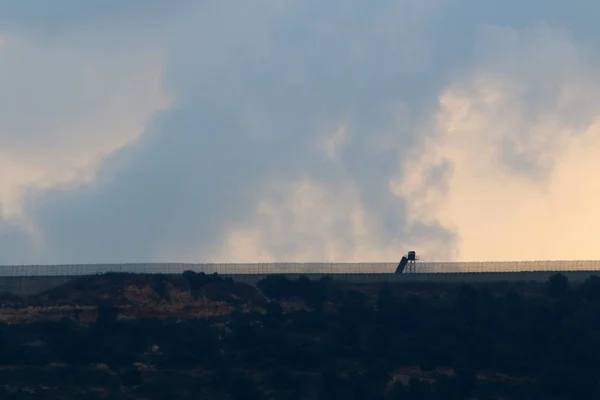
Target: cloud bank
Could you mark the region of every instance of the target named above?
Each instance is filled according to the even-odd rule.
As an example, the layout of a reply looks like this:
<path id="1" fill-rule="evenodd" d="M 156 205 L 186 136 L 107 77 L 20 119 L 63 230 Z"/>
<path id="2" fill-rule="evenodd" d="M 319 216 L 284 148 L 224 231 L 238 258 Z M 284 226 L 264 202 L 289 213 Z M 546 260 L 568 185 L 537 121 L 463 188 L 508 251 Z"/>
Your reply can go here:
<path id="1" fill-rule="evenodd" d="M 388 0 L 368 5 L 358 1 L 304 2 L 261 1 L 233 6 L 218 2 L 157 1 L 79 2 L 60 0 L 54 8 L 35 7 L 33 2 L 0 2 L 0 263 L 57 263 L 169 261 L 392 261 L 413 247 L 427 260 L 600 259 L 593 243 L 600 217 L 594 206 L 600 190 L 592 172 L 599 167 L 600 133 L 596 119 L 600 109 L 596 28 L 589 16 L 595 2 L 580 9 L 538 1 L 506 2 L 499 8 L 468 0 Z"/>

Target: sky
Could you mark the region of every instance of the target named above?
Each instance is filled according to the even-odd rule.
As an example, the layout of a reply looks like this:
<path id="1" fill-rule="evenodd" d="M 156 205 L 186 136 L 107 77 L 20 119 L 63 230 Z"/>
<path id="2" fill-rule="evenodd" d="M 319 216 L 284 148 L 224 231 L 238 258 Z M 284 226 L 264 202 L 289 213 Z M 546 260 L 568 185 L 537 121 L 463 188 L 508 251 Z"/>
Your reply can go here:
<path id="1" fill-rule="evenodd" d="M 263 0 L 227 2 L 204 0 L 54 0 L 0 0 L 0 264 L 159 262 L 394 261 L 410 249 L 429 261 L 600 259 L 600 178 L 600 69 L 600 3 L 590 0 L 507 0 L 502 2 L 474 0 L 328 0 Z"/>

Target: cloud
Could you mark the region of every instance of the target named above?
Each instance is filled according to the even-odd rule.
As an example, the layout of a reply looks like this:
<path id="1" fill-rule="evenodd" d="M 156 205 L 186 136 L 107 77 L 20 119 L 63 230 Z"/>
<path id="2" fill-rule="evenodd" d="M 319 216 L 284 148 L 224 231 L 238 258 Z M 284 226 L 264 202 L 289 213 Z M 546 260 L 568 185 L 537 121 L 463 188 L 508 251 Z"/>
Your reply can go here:
<path id="1" fill-rule="evenodd" d="M 44 237 L 48 234 L 42 230 L 32 214 L 24 210 L 26 193 L 61 187 L 73 187 L 85 182 L 95 182 L 97 170 L 105 157 L 136 140 L 144 132 L 146 122 L 156 112 L 168 106 L 170 99 L 162 84 L 163 59 L 160 50 L 148 45 L 140 45 L 132 51 L 132 40 L 115 43 L 113 38 L 101 38 L 81 32 L 77 37 L 63 37 L 50 41 L 26 35 L 3 34 L 0 46 L 0 201 L 2 212 L 2 230 L 21 240 L 17 247 L 13 240 L 3 241 L 1 262 L 43 262 Z"/>
<path id="2" fill-rule="evenodd" d="M 427 44 L 415 47 L 414 41 L 422 41 L 419 22 L 434 12 L 423 3 L 407 2 L 402 10 L 395 1 L 365 18 L 359 9 L 351 8 L 340 14 L 333 5 L 319 9 L 311 6 L 275 7 L 268 1 L 233 10 L 219 5 L 202 8 L 172 30 L 166 57 L 165 83 L 175 99 L 169 111 L 158 115 L 137 142 L 103 164 L 107 168 L 113 161 L 125 166 L 109 180 L 101 168 L 99 178 L 107 183 L 80 186 L 70 190 L 50 190 L 30 196 L 27 211 L 46 235 L 43 259 L 61 261 L 123 261 L 169 259 L 192 260 L 225 259 L 220 251 L 238 230 L 259 230 L 258 237 L 269 237 L 257 223 L 257 212 L 267 205 L 276 211 L 287 208 L 289 188 L 307 181 L 331 201 L 337 181 L 348 181 L 358 210 L 368 215 L 374 228 L 371 242 L 379 241 L 396 254 L 405 239 L 403 202 L 387 190 L 387 176 L 397 167 L 398 147 L 413 137 L 411 114 L 425 98 L 403 91 L 416 79 L 426 79 L 419 69 L 428 60 Z M 263 239 L 264 253 L 280 261 L 292 256 L 301 260 L 319 253 L 328 258 L 326 241 L 343 241 L 346 215 L 338 213 L 337 230 L 331 229 L 318 250 L 302 252 L 301 237 L 312 234 L 292 225 L 285 231 L 291 243 L 298 239 L 294 253 L 287 254 Z M 323 144 L 339 126 L 346 126 L 346 136 L 333 161 L 322 152 Z M 357 243 L 351 234 L 336 255 Z M 406 17 L 407 24 L 399 26 L 389 12 Z M 248 260 L 253 254 L 235 254 L 228 258 Z M 323 203 L 323 213 L 336 205 Z M 394 35 L 394 44 L 382 39 Z M 389 94 L 377 96 L 386 89 Z"/>
<path id="3" fill-rule="evenodd" d="M 443 258 L 449 255 L 443 253 L 453 239 L 452 234 L 441 229 L 436 230 L 436 225 L 428 226 L 421 224 L 414 226 L 400 225 L 394 228 L 395 235 L 385 235 L 385 221 L 380 213 L 365 206 L 360 195 L 360 186 L 350 178 L 333 183 L 324 184 L 307 178 L 276 185 L 275 193 L 283 193 L 283 198 L 272 197 L 264 200 L 257 206 L 254 217 L 248 227 L 234 229 L 229 233 L 227 242 L 214 261 L 246 260 L 247 254 L 252 254 L 252 260 L 264 262 L 287 260 L 291 259 L 312 262 L 327 260 L 338 262 L 372 262 L 395 260 L 399 255 L 398 243 L 402 242 L 405 248 L 417 248 L 425 254 Z"/>
<path id="4" fill-rule="evenodd" d="M 24 188 L 44 188 L 66 183 L 92 180 L 98 162 L 119 148 L 136 140 L 143 130 L 145 121 L 156 111 L 168 106 L 168 98 L 161 85 L 161 57 L 147 48 L 132 53 L 112 44 L 90 48 L 67 41 L 57 42 L 50 46 L 40 46 L 34 41 L 6 35 L 0 48 L 0 140 L 0 198 L 6 216 L 20 214 L 20 199 Z"/>
<path id="5" fill-rule="evenodd" d="M 459 240 L 455 257 L 464 260 L 563 259 L 597 259 L 600 255 L 591 241 L 600 233 L 598 222 L 600 218 L 595 206 L 600 190 L 591 172 L 600 167 L 597 156 L 600 149 L 598 82 L 597 64 L 592 62 L 587 50 L 577 45 L 569 33 L 541 24 L 524 29 L 492 28 L 484 30 L 479 43 L 480 60 L 464 78 L 450 86 L 440 95 L 438 112 L 435 117 L 435 134 L 424 139 L 420 150 L 424 155 L 413 171 L 406 166 L 398 181 L 409 183 L 400 195 L 407 196 L 415 219 L 433 218 L 457 233 Z M 448 167 L 444 186 L 430 186 L 426 178 L 429 172 L 443 165 Z"/>
<path id="6" fill-rule="evenodd" d="M 357 1 L 305 2 L 258 1 L 233 7 L 223 2 L 157 2 L 87 3 L 62 1 L 53 8 L 36 9 L 0 1 L 0 23 L 5 22 L 0 56 L 0 167 L 0 201 L 4 210 L 4 229 L 21 250 L 10 256 L 28 262 L 259 261 L 390 261 L 412 247 L 426 259 L 538 258 L 561 246 L 571 235 L 542 235 L 536 245 L 528 245 L 542 219 L 546 231 L 561 230 L 549 217 L 560 214 L 563 222 L 580 218 L 569 207 L 586 207 L 557 190 L 578 170 L 581 156 L 595 149 L 597 49 L 589 39 L 596 23 L 553 2 L 537 16 L 527 10 L 539 9 L 540 0 L 526 0 L 523 12 L 515 13 L 516 1 L 496 7 L 469 0 L 387 0 L 366 6 Z M 568 239 L 572 254 L 583 249 L 584 240 Z M 538 221 L 527 226 L 529 212 L 535 214 Z M 489 235 L 481 233 L 482 226 L 495 228 Z M 569 229 L 585 227 L 572 222 Z"/>
<path id="7" fill-rule="evenodd" d="M 144 28 L 148 34 L 147 28 L 163 28 L 165 23 L 174 18 L 179 18 L 192 8 L 194 1 L 188 0 L 173 0 L 167 3 L 160 0 L 114 0 L 98 1 L 56 0 L 51 3 L 38 0 L 25 0 L 16 2 L 9 0 L 0 0 L 0 28 L 3 33 L 42 36 L 46 39 L 55 40 L 57 36 L 75 36 L 79 33 L 100 28 L 109 32 L 111 28 L 127 26 L 129 33 L 133 30 L 140 34 L 139 28 Z"/>

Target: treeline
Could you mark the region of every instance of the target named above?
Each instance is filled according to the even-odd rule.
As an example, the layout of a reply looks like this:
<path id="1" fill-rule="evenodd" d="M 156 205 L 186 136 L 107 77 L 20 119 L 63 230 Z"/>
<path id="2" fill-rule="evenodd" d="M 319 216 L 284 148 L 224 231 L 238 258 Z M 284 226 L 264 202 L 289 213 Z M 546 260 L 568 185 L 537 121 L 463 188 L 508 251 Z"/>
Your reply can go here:
<path id="1" fill-rule="evenodd" d="M 579 285 L 572 285 L 559 273 L 542 286 L 534 284 L 514 289 L 496 286 L 465 286 L 425 285 L 408 290 L 402 285 L 380 285 L 374 292 L 372 287 L 350 286 L 327 279 L 311 281 L 303 277 L 293 282 L 276 275 L 259 282 L 258 288 L 266 300 L 261 309 L 251 312 L 238 311 L 226 316 L 180 320 L 151 318 L 119 319 L 119 308 L 110 303 L 99 304 L 96 322 L 84 324 L 69 319 L 0 326 L 0 385 L 4 387 L 1 399 L 61 398 L 158 399 L 415 399 L 598 399 L 600 371 L 600 278 L 594 277 Z M 185 272 L 188 288 L 196 298 L 206 295 L 206 288 L 210 283 L 212 295 L 232 304 L 239 304 L 241 292 L 252 293 L 256 290 L 215 276 Z M 165 276 L 153 278 L 155 291 L 168 303 L 169 293 Z"/>

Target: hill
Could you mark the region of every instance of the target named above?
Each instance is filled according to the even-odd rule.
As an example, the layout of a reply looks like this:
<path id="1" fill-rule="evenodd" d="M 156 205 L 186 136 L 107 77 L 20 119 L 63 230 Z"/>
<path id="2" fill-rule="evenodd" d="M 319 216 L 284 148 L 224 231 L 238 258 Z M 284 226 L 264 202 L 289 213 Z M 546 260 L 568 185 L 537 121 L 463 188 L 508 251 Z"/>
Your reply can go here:
<path id="1" fill-rule="evenodd" d="M 546 284 L 498 284 L 474 286 L 437 284 L 357 285 L 329 280 L 311 281 L 304 278 L 294 281 L 272 275 L 254 287 L 215 276 L 187 272 L 180 276 L 113 274 L 83 277 L 34 297 L 0 296 L 0 397 L 4 399 L 436 399 L 587 399 L 599 396 L 600 367 L 597 363 L 600 333 L 600 278 L 593 277 L 580 285 L 570 285 L 563 275 L 555 275 Z"/>

